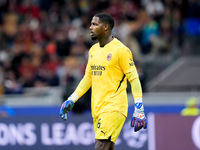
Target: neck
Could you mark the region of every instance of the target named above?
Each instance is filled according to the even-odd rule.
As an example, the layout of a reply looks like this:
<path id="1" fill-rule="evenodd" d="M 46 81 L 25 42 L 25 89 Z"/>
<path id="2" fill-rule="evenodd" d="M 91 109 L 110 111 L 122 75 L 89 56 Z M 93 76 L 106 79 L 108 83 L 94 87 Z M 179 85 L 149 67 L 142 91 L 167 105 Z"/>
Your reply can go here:
<path id="1" fill-rule="evenodd" d="M 109 36 L 105 36 L 102 38 L 98 39 L 100 47 L 103 47 L 107 44 L 112 41 L 114 37 L 110 34 Z"/>

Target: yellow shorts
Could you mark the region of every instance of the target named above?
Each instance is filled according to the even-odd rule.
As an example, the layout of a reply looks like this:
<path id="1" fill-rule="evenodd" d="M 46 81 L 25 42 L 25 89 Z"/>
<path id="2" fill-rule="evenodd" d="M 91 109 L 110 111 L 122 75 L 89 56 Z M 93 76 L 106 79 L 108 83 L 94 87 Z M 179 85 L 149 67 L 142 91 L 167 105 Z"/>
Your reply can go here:
<path id="1" fill-rule="evenodd" d="M 115 143 L 119 135 L 124 124 L 125 120 L 126 119 L 124 115 L 123 116 L 120 112 L 114 111 L 112 112 L 108 112 L 100 114 L 98 117 L 94 118 L 93 119 L 94 128 L 95 134 L 95 139 L 106 139 L 111 141 Z"/>

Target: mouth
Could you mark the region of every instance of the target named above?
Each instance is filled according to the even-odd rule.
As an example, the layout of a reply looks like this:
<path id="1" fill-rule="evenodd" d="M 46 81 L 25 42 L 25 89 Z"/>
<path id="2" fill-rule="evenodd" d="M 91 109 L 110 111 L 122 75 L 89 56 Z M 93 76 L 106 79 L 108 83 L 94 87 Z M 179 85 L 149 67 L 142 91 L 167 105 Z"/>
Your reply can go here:
<path id="1" fill-rule="evenodd" d="M 97 37 L 95 36 L 93 31 L 90 31 L 90 35 L 92 40 L 94 41 L 97 40 Z"/>
<path id="2" fill-rule="evenodd" d="M 93 36 L 94 34 L 94 32 L 90 31 L 90 36 Z"/>

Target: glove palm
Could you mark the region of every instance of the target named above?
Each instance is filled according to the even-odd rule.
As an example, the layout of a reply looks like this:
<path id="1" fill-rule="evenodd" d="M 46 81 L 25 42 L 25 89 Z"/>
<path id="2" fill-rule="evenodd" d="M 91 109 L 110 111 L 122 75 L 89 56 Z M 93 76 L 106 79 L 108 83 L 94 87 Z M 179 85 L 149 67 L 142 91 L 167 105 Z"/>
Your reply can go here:
<path id="1" fill-rule="evenodd" d="M 75 103 L 71 100 L 68 100 L 64 102 L 63 103 L 60 109 L 60 115 L 63 120 L 67 120 L 67 113 L 73 108 L 74 104 Z"/>
<path id="2" fill-rule="evenodd" d="M 141 103 L 140 102 L 140 107 L 137 103 L 135 106 L 135 110 L 131 119 L 131 127 L 134 127 L 134 131 L 136 132 L 140 130 L 142 128 L 146 129 L 147 127 L 147 125 L 148 123 L 146 118 L 144 112 L 143 104 Z"/>

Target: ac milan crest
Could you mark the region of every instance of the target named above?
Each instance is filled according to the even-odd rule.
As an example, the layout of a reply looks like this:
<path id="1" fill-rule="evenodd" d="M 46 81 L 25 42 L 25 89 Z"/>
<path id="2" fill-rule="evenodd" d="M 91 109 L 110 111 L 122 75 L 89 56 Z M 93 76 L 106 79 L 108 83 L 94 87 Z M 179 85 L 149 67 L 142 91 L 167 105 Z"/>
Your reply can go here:
<path id="1" fill-rule="evenodd" d="M 111 58 L 112 56 L 112 55 L 110 52 L 107 57 L 108 62 Z"/>

